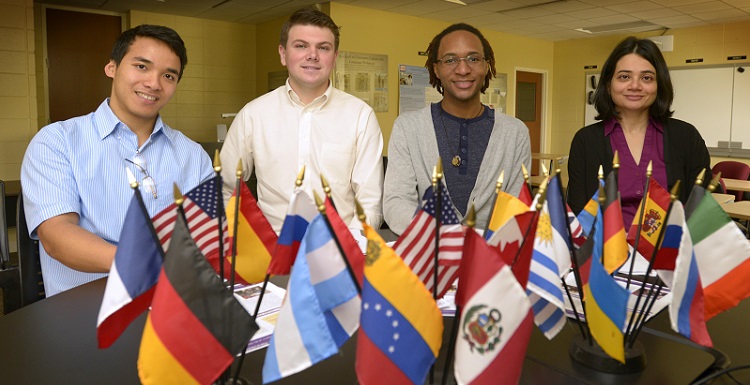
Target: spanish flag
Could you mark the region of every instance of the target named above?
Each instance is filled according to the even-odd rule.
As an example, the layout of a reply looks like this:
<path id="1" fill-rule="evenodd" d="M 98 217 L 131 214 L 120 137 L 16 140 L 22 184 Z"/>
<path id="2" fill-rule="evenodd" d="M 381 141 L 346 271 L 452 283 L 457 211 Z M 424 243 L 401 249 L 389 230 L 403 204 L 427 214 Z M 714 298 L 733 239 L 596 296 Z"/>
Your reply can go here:
<path id="1" fill-rule="evenodd" d="M 237 240 L 236 253 L 236 282 L 249 284 L 263 281 L 267 272 L 272 256 L 279 238 L 256 203 L 255 199 L 245 183 L 239 183 L 238 186 L 240 190 L 239 215 L 237 215 L 237 234 L 231 234 L 234 230 L 235 212 L 237 193 L 236 189 L 226 208 L 228 224 L 230 248 L 224 261 L 225 265 L 225 271 L 230 271 L 231 255 L 234 248 L 233 243 Z"/>
<path id="2" fill-rule="evenodd" d="M 177 217 L 170 247 L 166 255 L 152 301 L 152 307 L 144 327 L 138 360 L 138 371 L 141 382 L 145 385 L 156 384 L 211 384 L 230 366 L 236 355 L 246 348 L 248 341 L 258 329 L 253 319 L 224 285 L 204 257 L 190 236 L 183 214 L 179 212 Z"/>

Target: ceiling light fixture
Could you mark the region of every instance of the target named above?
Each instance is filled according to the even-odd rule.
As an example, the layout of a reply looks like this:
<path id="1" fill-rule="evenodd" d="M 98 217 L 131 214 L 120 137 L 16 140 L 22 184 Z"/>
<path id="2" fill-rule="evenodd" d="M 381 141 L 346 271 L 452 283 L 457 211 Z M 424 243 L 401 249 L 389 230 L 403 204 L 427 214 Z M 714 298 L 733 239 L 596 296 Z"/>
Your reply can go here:
<path id="1" fill-rule="evenodd" d="M 630 30 L 634 32 L 642 32 L 661 29 L 665 27 L 642 20 L 640 21 L 614 24 L 577 28 L 575 31 L 592 34 L 611 32 L 626 30 Z"/>
<path id="2" fill-rule="evenodd" d="M 444 0 L 444 1 L 460 5 L 466 6 L 467 4 L 460 0 Z"/>

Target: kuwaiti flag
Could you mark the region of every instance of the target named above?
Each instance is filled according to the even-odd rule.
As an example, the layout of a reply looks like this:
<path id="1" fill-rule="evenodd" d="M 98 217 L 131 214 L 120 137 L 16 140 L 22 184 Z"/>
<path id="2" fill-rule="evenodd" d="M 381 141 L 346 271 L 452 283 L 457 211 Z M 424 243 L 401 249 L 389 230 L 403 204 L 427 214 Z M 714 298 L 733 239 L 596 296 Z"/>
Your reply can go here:
<path id="1" fill-rule="evenodd" d="M 704 346 L 712 347 L 712 342 L 707 330 L 705 321 L 704 298 L 702 285 L 694 252 L 692 239 L 685 220 L 684 209 L 681 202 L 677 200 L 673 204 L 667 220 L 665 238 L 662 243 L 662 248 L 674 248 L 674 240 L 678 238 L 677 245 L 678 252 L 674 267 L 674 273 L 671 280 L 664 280 L 670 288 L 673 296 L 669 307 L 669 311 L 672 329 L 689 338 L 693 341 Z M 665 275 L 661 275 L 663 280 Z"/>
<path id="2" fill-rule="evenodd" d="M 133 195 L 127 211 L 115 256 L 111 267 L 98 317 L 97 328 L 97 336 L 99 348 L 106 348 L 112 345 L 130 323 L 150 306 L 154 290 L 162 263 L 162 253 L 161 246 L 156 240 L 148 216 L 137 195 Z M 137 189 L 134 194 L 140 194 Z"/>
<path id="3" fill-rule="evenodd" d="M 362 289 L 362 302 L 361 325 L 358 336 L 355 368 L 360 385 L 379 385 L 385 383 L 392 385 L 422 385 L 425 381 L 427 373 L 437 356 L 442 343 L 443 325 L 442 315 L 432 295 L 404 262 L 369 225 L 363 224 L 365 235 L 368 239 L 367 261 Z"/>
<path id="4" fill-rule="evenodd" d="M 501 190 L 496 196 L 491 218 L 490 219 L 485 234 L 485 239 L 490 239 L 492 235 L 506 223 L 510 219 L 516 215 L 525 212 L 529 210 L 529 206 L 517 198 Z"/>
<path id="5" fill-rule="evenodd" d="M 732 220 L 724 211 L 710 194 L 705 194 L 687 220 L 688 226 L 694 245 L 694 250 L 704 291 L 705 319 L 707 321 L 717 314 L 735 306 L 750 295 L 750 242 Z M 703 189 L 698 186 L 693 189 Z"/>
<path id="6" fill-rule="evenodd" d="M 230 271 L 231 256 L 235 241 L 237 251 L 235 268 L 237 281 L 241 283 L 252 283 L 262 281 L 266 275 L 271 259 L 272 253 L 278 241 L 278 237 L 257 204 L 251 192 L 245 183 L 239 183 L 237 188 L 227 204 L 226 212 L 230 236 L 229 240 L 231 248 L 224 259 L 225 271 Z M 239 188 L 239 212 L 237 216 L 237 234 L 232 234 L 234 227 L 237 193 Z"/>
<path id="7" fill-rule="evenodd" d="M 558 190 L 549 189 L 547 199 L 543 204 L 537 225 L 527 290 L 534 314 L 534 322 L 548 339 L 554 338 L 565 325 L 563 290 L 561 277 L 568 272 L 571 265 L 570 247 L 566 241 L 567 227 L 567 215 Z"/>
<path id="8" fill-rule="evenodd" d="M 212 384 L 231 365 L 236 355 L 245 349 L 249 340 L 259 328 L 253 319 L 226 287 L 190 236 L 188 227 L 182 214 L 177 214 L 172 239 L 163 264 L 153 298 L 152 307 L 145 324 L 138 357 L 138 374 L 143 385 L 157 385 Z"/>
<path id="9" fill-rule="evenodd" d="M 290 276 L 286 298 L 281 308 L 267 352 L 263 369 L 263 383 L 266 384 L 301 371 L 337 353 L 339 349 L 358 328 L 361 302 L 354 282 L 347 269 L 346 264 L 322 216 L 318 215 L 310 224 L 303 240 Z"/>
<path id="10" fill-rule="evenodd" d="M 288 207 L 287 214 L 281 229 L 276 247 L 274 250 L 268 269 L 268 274 L 279 275 L 288 275 L 297 255 L 302 240 L 309 224 L 318 214 L 318 211 L 313 201 L 304 189 L 300 188 L 296 188 L 292 196 Z"/>
<path id="11" fill-rule="evenodd" d="M 461 296 L 466 302 L 457 303 L 461 311 L 458 335 L 455 351 L 455 376 L 458 384 L 494 385 L 517 384 L 520 377 L 526 350 L 533 326 L 529 300 L 522 286 L 516 279 L 513 273 L 494 248 L 490 247 L 473 229 L 468 229 L 464 246 L 464 255 L 461 266 L 459 291 L 464 292 Z"/>

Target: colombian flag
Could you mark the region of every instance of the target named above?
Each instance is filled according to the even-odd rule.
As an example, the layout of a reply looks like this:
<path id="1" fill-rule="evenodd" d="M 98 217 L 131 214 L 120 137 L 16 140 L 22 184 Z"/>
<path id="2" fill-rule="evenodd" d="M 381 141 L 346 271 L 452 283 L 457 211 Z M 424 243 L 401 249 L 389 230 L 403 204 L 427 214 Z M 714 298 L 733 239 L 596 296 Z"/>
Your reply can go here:
<path id="1" fill-rule="evenodd" d="M 365 235 L 368 239 L 367 259 L 364 271 L 364 284 L 362 288 L 362 307 L 355 366 L 359 383 L 363 385 L 381 384 L 385 382 L 396 385 L 407 384 L 423 385 L 429 369 L 436 359 L 442 342 L 443 324 L 442 314 L 435 301 L 419 279 L 370 226 L 363 223 Z"/>
<path id="2" fill-rule="evenodd" d="M 497 195 L 493 208 L 491 217 L 488 224 L 485 234 L 485 239 L 487 240 L 509 220 L 515 216 L 524 212 L 529 211 L 529 206 L 518 198 L 515 197 L 501 190 Z"/>
<path id="3" fill-rule="evenodd" d="M 258 328 L 252 318 L 224 285 L 191 238 L 181 210 L 177 217 L 170 247 L 165 258 L 153 298 L 152 307 L 144 328 L 138 360 L 138 369 L 140 380 L 144 385 L 157 384 L 212 384 L 233 361 L 235 356 L 245 348 L 249 340 Z"/>
<path id="4" fill-rule="evenodd" d="M 230 199 L 226 209 L 229 233 L 233 235 L 229 238 L 230 246 L 229 252 L 224 261 L 225 265 L 225 271 L 230 271 L 231 256 L 235 240 L 239 240 L 236 246 L 236 274 L 237 282 L 244 283 L 255 283 L 263 280 L 270 264 L 272 254 L 276 246 L 278 237 L 259 208 L 255 199 L 246 184 L 239 183 L 240 195 L 238 222 L 236 234 L 232 234 L 234 227 L 237 194 L 236 190 Z"/>

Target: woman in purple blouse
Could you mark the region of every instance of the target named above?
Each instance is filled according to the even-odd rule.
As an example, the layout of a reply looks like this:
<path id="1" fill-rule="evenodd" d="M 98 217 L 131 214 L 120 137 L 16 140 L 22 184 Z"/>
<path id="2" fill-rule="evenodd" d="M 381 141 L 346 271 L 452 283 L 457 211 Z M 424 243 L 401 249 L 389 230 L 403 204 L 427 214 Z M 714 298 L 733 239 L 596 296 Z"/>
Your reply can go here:
<path id="1" fill-rule="evenodd" d="M 575 213 L 579 213 L 598 188 L 598 169 L 601 164 L 606 176 L 612 168 L 613 153 L 617 151 L 620 159 L 619 184 L 625 229 L 630 227 L 644 193 L 647 177 L 645 172 L 650 161 L 653 165 L 652 177 L 664 188 L 671 189 L 677 180 L 682 181 L 679 197 L 681 201 L 686 202 L 693 182 L 702 169 L 710 169 L 710 157 L 704 141 L 695 127 L 688 123 L 672 118 L 671 104 L 673 100 L 673 89 L 667 65 L 659 49 L 651 40 L 628 37 L 617 45 L 604 64 L 594 97 L 594 104 L 598 114 L 595 118 L 600 121 L 578 130 L 571 144 L 568 167 L 569 175 L 567 202 Z"/>

